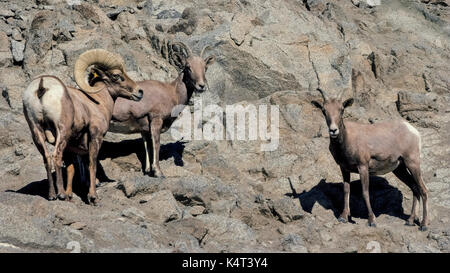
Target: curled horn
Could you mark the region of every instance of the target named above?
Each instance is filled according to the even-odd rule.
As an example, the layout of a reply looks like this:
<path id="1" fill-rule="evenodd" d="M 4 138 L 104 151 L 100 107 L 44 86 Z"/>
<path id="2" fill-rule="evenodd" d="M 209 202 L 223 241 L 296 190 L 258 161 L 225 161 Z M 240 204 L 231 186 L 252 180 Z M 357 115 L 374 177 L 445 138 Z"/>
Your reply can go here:
<path id="1" fill-rule="evenodd" d="M 102 68 L 109 69 L 116 68 L 121 70 L 125 73 L 123 66 L 123 60 L 120 56 L 110 52 L 103 49 L 93 49 L 87 51 L 80 55 L 75 64 L 74 69 L 74 77 L 77 84 L 82 90 L 88 93 L 96 93 L 102 90 L 104 88 L 103 84 L 97 87 L 93 87 L 89 85 L 85 78 L 85 72 L 88 67 L 92 65 L 97 65 Z"/>
<path id="2" fill-rule="evenodd" d="M 318 91 L 319 91 L 322 96 L 323 100 L 326 101 L 327 99 L 327 97 L 325 93 L 322 89 L 318 87 L 317 90 Z"/>
<path id="3" fill-rule="evenodd" d="M 202 50 L 200 54 L 200 57 L 203 58 L 203 56 L 206 50 L 212 49 L 210 48 L 212 47 L 208 45 L 206 46 L 205 46 Z"/>
<path id="4" fill-rule="evenodd" d="M 175 46 L 177 46 L 181 48 L 182 51 L 184 49 L 187 55 L 186 56 L 187 59 L 189 56 L 192 56 L 192 52 L 190 48 L 183 43 L 181 42 L 174 42 L 173 44 L 172 42 L 172 47 Z"/>

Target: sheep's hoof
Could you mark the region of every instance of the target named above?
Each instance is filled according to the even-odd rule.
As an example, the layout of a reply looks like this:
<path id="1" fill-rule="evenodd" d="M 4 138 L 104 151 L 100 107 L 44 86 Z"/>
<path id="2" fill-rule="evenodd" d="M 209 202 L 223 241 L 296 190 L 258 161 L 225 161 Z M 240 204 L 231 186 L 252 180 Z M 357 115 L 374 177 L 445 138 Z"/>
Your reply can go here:
<path id="1" fill-rule="evenodd" d="M 49 201 L 53 201 L 57 199 L 56 194 L 57 193 L 49 193 L 48 198 Z"/>
<path id="2" fill-rule="evenodd" d="M 376 227 L 376 223 L 374 222 L 369 222 L 368 225 L 370 227 Z"/>
<path id="3" fill-rule="evenodd" d="M 428 229 L 428 227 L 426 226 L 420 226 L 419 230 L 422 231 L 427 231 Z"/>
<path id="4" fill-rule="evenodd" d="M 342 223 L 346 223 L 349 221 L 347 219 L 343 217 L 339 217 L 338 220 L 338 221 Z"/>
<path id="5" fill-rule="evenodd" d="M 71 201 L 73 197 L 73 193 L 66 193 L 66 199 L 67 201 Z"/>
<path id="6" fill-rule="evenodd" d="M 405 225 L 408 226 L 415 226 L 415 225 L 414 221 L 408 221 L 410 220 L 406 221 Z"/>
<path id="7" fill-rule="evenodd" d="M 63 193 L 59 193 L 57 197 L 59 200 L 65 200 L 66 199 L 66 195 Z"/>
<path id="8" fill-rule="evenodd" d="M 88 202 L 91 206 L 92 205 L 96 206 L 97 204 L 97 198 L 98 200 L 97 196 L 93 195 L 88 195 Z"/>

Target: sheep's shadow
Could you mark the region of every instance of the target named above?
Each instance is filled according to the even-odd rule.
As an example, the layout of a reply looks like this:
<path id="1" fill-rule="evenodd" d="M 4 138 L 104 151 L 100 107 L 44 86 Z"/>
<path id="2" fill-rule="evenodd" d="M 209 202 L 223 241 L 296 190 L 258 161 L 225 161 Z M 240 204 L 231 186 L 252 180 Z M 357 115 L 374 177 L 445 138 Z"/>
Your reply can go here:
<path id="1" fill-rule="evenodd" d="M 304 191 L 298 194 L 290 183 L 292 193 L 285 194 L 299 199 L 300 204 L 304 211 L 311 213 L 314 205 L 318 202 L 323 208 L 332 210 L 337 219 L 343 210 L 344 191 L 343 193 L 343 183 L 326 182 L 323 178 L 319 183 L 308 191 Z M 409 217 L 404 212 L 402 204 L 403 200 L 403 194 L 396 188 L 391 186 L 385 178 L 374 176 L 370 178 L 369 190 L 371 206 L 374 213 L 377 217 L 382 214 L 393 216 L 405 220 Z M 362 186 L 360 180 L 350 182 L 350 211 L 352 217 L 366 219 L 368 218 L 368 211 L 362 195 Z"/>
<path id="2" fill-rule="evenodd" d="M 30 195 L 40 196 L 48 200 L 48 194 L 49 186 L 48 179 L 46 178 L 41 180 L 32 182 L 18 190 L 13 192 Z M 88 203 L 87 197 L 88 189 L 88 185 L 80 182 L 80 177 L 79 172 L 76 171 L 74 176 L 73 183 L 73 193 L 81 198 L 83 202 Z M 62 169 L 64 185 L 64 189 L 66 188 L 67 180 L 66 169 L 64 166 Z M 56 171 L 52 173 L 54 182 L 56 183 Z M 55 185 L 55 191 L 56 189 L 56 184 Z M 7 191 L 12 191 L 11 189 Z"/>
<path id="3" fill-rule="evenodd" d="M 141 169 L 144 170 L 145 162 L 145 147 L 142 138 L 127 140 L 123 140 L 119 142 L 114 142 L 104 141 L 100 150 L 99 155 L 99 160 L 103 160 L 107 158 L 115 159 L 115 158 L 127 156 L 132 154 L 136 155 L 141 164 Z M 175 166 L 185 166 L 182 157 L 186 142 L 178 141 L 177 142 L 165 144 L 161 145 L 160 152 L 160 160 L 167 160 L 173 157 Z M 150 161 L 154 157 L 150 154 Z M 149 151 L 152 151 L 151 147 Z"/>

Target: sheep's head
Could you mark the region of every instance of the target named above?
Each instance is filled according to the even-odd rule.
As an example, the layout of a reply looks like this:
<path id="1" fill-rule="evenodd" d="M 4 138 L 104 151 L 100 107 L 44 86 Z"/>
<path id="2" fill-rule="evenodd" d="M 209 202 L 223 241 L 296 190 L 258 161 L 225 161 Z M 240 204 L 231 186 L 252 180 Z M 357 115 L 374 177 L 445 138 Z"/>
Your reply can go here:
<path id="1" fill-rule="evenodd" d="M 311 102 L 314 106 L 321 110 L 326 120 L 329 129 L 329 133 L 331 138 L 337 138 L 339 135 L 339 130 L 340 126 L 343 121 L 343 117 L 344 109 L 352 105 L 354 100 L 353 98 L 347 99 L 343 103 L 341 97 L 342 93 L 336 98 L 329 99 L 326 95 L 322 90 L 318 88 L 318 90 L 321 94 L 323 99 L 323 104 L 316 101 Z"/>
<path id="2" fill-rule="evenodd" d="M 205 52 L 210 46 L 205 46 L 201 52 L 200 56 L 192 54 L 192 52 L 187 46 L 180 42 L 172 44 L 180 47 L 181 51 L 185 51 L 185 54 L 181 54 L 177 52 L 173 52 L 172 55 L 174 62 L 183 72 L 193 86 L 197 92 L 201 92 L 205 91 L 207 82 L 205 75 L 209 65 L 213 64 L 215 61 L 215 56 L 211 55 L 205 58 L 203 56 Z"/>
<path id="3" fill-rule="evenodd" d="M 106 87 L 112 98 L 121 97 L 138 101 L 142 98 L 143 92 L 133 80 L 129 78 L 124 69 L 124 62 L 120 56 L 102 49 L 92 49 L 81 54 L 75 64 L 74 72 L 75 80 L 82 91 L 90 94 L 99 92 Z M 85 76 L 86 71 L 88 71 L 88 80 Z"/>

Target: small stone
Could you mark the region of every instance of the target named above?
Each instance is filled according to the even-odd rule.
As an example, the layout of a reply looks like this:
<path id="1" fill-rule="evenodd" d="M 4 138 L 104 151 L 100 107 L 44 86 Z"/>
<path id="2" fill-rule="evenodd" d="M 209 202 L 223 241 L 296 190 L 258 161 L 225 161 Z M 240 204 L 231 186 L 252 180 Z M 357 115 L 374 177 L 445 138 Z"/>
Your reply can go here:
<path id="1" fill-rule="evenodd" d="M 12 33 L 12 38 L 17 41 L 22 41 L 23 39 L 21 32 L 16 28 L 15 28 Z"/>
<path id="2" fill-rule="evenodd" d="M 0 17 L 6 17 L 4 18 L 13 17 L 15 15 L 14 12 L 10 11 L 12 10 L 4 9 L 0 9 Z"/>
<path id="3" fill-rule="evenodd" d="M 141 9 L 145 7 L 147 3 L 147 1 L 142 1 L 138 3 L 137 6 L 138 9 Z"/>
<path id="4" fill-rule="evenodd" d="M 85 223 L 81 222 L 75 222 L 71 224 L 70 227 L 76 230 L 81 230 L 87 226 Z"/>
<path id="5" fill-rule="evenodd" d="M 205 209 L 203 206 L 193 206 L 189 211 L 191 215 L 195 216 L 200 215 L 204 213 Z"/>
<path id="6" fill-rule="evenodd" d="M 126 218 L 138 221 L 141 221 L 145 219 L 145 213 L 142 211 L 134 207 L 131 207 L 126 209 L 121 212 L 121 216 L 126 217 Z"/>
<path id="7" fill-rule="evenodd" d="M 289 234 L 285 236 L 284 236 L 281 243 L 282 246 L 284 251 L 300 253 L 307 253 L 308 251 L 304 244 L 303 240 L 299 235 L 295 234 Z"/>
<path id="8" fill-rule="evenodd" d="M 119 8 L 114 10 L 106 14 L 111 20 L 116 20 L 119 14 L 125 11 L 126 9 L 125 7 L 121 7 Z"/>
<path id="9" fill-rule="evenodd" d="M 168 10 L 164 10 L 158 13 L 157 15 L 157 19 L 172 19 L 179 18 L 181 17 L 181 13 L 174 9 L 170 9 Z"/>

